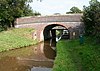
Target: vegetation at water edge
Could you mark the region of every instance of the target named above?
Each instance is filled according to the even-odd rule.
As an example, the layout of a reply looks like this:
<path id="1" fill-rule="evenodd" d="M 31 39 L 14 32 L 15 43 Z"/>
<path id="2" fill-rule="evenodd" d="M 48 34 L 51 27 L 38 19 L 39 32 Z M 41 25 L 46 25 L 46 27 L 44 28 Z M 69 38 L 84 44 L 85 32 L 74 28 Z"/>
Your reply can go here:
<path id="1" fill-rule="evenodd" d="M 32 38 L 32 34 L 34 31 L 34 29 L 30 28 L 20 28 L 18 29 L 14 29 L 6 31 L 0 32 L 0 52 L 9 50 L 13 49 L 27 46 L 32 45 L 37 43 L 37 41 L 34 41 Z"/>
<path id="2" fill-rule="evenodd" d="M 100 71 L 100 44 L 97 45 L 92 42 L 91 38 L 85 38 L 85 40 L 84 44 L 80 45 L 79 40 L 69 40 L 65 41 L 67 40 L 62 40 L 57 43 L 57 56 L 54 63 L 53 71 Z"/>

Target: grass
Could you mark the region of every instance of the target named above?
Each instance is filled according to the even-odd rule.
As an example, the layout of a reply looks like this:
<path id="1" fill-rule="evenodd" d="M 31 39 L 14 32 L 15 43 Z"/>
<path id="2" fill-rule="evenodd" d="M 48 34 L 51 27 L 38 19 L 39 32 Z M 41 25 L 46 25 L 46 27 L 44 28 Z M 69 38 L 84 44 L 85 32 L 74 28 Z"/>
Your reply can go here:
<path id="1" fill-rule="evenodd" d="M 81 45 L 79 44 L 79 40 L 69 40 L 65 41 L 67 40 L 62 40 L 57 43 L 57 56 L 54 63 L 53 71 L 100 71 L 100 44 L 98 45 L 92 44 L 94 43 L 90 40 L 92 39 L 85 38 L 85 43 Z"/>
<path id="2" fill-rule="evenodd" d="M 32 36 L 32 32 L 34 32 L 34 29 L 30 28 L 20 28 L 18 29 L 14 29 L 6 31 L 1 32 L 0 35 L 0 52 L 4 51 L 8 51 L 9 50 L 23 47 L 35 44 L 38 42 L 34 41 L 33 42 Z"/>

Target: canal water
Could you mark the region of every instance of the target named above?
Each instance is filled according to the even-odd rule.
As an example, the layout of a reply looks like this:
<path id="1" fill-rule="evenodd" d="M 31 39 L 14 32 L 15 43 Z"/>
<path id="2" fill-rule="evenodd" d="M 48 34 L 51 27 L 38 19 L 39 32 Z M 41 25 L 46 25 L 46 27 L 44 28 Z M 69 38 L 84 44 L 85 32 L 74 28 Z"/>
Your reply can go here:
<path id="1" fill-rule="evenodd" d="M 54 63 L 54 61 L 56 54 L 55 47 L 55 43 L 53 44 L 50 43 L 50 41 L 47 41 L 43 42 L 33 46 L 23 48 L 9 51 L 0 53 L 0 71 L 51 71 Z"/>

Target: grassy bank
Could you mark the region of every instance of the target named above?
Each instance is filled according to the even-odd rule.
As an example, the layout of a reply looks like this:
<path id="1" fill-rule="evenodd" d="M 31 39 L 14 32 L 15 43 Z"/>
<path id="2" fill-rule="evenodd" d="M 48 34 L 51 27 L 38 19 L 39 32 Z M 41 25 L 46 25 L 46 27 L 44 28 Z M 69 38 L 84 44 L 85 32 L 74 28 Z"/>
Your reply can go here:
<path id="1" fill-rule="evenodd" d="M 67 40 L 69 41 L 62 40 L 57 43 L 57 56 L 54 63 L 53 71 L 100 71 L 100 45 L 97 45 L 93 44 L 91 40 L 86 38 L 85 41 L 86 42 L 82 45 L 79 44 L 79 40 Z"/>
<path id="2" fill-rule="evenodd" d="M 9 50 L 13 49 L 27 46 L 31 45 L 36 44 L 36 41 L 33 41 L 32 36 L 32 32 L 33 32 L 35 31 L 31 28 L 21 28 L 19 29 L 14 29 L 6 31 L 0 32 L 0 52 Z"/>

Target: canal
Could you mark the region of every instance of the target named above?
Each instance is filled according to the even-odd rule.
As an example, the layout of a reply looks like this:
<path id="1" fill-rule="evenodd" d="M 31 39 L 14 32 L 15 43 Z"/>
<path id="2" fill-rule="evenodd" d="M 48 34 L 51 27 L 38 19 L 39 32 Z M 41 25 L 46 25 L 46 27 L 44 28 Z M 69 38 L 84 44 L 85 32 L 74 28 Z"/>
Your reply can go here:
<path id="1" fill-rule="evenodd" d="M 51 41 L 44 41 L 46 42 L 42 42 L 36 45 L 23 48 L 13 50 L 5 52 L 0 53 L 0 71 L 51 71 L 54 64 L 54 60 L 56 55 L 56 48 L 55 50 L 56 46 L 55 48 L 56 44 L 55 46 L 56 43 L 52 43 Z"/>

